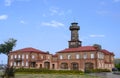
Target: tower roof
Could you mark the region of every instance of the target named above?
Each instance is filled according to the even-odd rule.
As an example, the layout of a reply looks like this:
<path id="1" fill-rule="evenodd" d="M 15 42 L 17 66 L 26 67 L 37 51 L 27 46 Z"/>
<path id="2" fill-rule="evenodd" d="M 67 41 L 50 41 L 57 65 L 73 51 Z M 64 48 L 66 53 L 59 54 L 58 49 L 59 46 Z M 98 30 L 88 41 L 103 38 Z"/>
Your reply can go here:
<path id="1" fill-rule="evenodd" d="M 72 23 L 71 24 L 71 25 L 69 29 L 72 30 L 79 30 L 80 28 L 78 25 L 78 23 L 74 22 Z"/>

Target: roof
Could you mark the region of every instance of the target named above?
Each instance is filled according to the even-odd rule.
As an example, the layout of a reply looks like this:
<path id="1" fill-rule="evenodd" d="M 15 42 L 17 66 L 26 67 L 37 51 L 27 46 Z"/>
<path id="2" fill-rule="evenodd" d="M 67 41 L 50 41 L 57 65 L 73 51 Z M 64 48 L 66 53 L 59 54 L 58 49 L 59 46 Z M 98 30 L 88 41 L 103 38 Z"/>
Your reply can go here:
<path id="1" fill-rule="evenodd" d="M 114 55 L 114 53 L 110 52 L 107 50 L 104 49 L 100 51 L 107 55 L 110 55 L 108 54 Z"/>
<path id="2" fill-rule="evenodd" d="M 20 49 L 19 50 L 13 51 L 11 52 L 37 52 L 38 53 L 45 54 L 47 53 L 40 50 L 30 47 L 26 48 Z"/>
<path id="3" fill-rule="evenodd" d="M 59 55 L 55 54 L 53 55 L 51 56 L 53 57 L 57 57 Z"/>
<path id="4" fill-rule="evenodd" d="M 56 52 L 59 53 L 65 53 L 78 52 L 84 52 L 97 51 L 98 49 L 96 47 L 92 46 L 81 46 L 83 47 L 73 48 L 69 48 Z M 102 53 L 109 55 L 107 54 L 113 55 L 115 54 L 104 49 L 102 49 L 101 52 L 104 52 Z"/>
<path id="5" fill-rule="evenodd" d="M 83 47 L 73 48 L 69 48 L 62 50 L 56 53 L 65 53 L 68 52 L 66 53 L 71 52 L 79 52 L 92 51 L 97 51 L 97 49 L 95 47 L 91 46 L 81 46 Z"/>

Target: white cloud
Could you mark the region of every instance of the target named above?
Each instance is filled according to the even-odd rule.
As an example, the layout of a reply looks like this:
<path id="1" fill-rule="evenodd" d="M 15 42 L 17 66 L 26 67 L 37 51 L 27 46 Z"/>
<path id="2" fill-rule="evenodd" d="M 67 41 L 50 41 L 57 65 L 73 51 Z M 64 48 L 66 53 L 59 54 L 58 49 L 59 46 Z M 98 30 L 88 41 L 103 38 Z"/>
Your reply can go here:
<path id="1" fill-rule="evenodd" d="M 11 5 L 13 1 L 14 0 L 5 0 L 5 6 L 11 6 Z"/>
<path id="2" fill-rule="evenodd" d="M 94 35 L 89 35 L 89 37 L 95 37 L 93 38 L 98 37 L 105 37 L 105 35 L 96 35 L 92 34 Z"/>
<path id="3" fill-rule="evenodd" d="M 27 23 L 23 20 L 21 20 L 20 22 L 21 24 L 25 24 Z"/>
<path id="4" fill-rule="evenodd" d="M 65 25 L 63 23 L 52 20 L 51 22 L 43 22 L 40 24 L 44 26 L 57 27 L 61 27 Z"/>
<path id="5" fill-rule="evenodd" d="M 102 1 L 101 0 L 100 5 L 104 6 L 108 4 L 104 1 Z"/>
<path id="6" fill-rule="evenodd" d="M 100 10 L 102 11 L 96 11 L 97 14 L 101 15 L 105 15 L 109 13 L 109 12 L 105 10 Z"/>
<path id="7" fill-rule="evenodd" d="M 5 6 L 11 6 L 13 2 L 29 2 L 31 0 L 4 0 L 5 4 Z"/>
<path id="8" fill-rule="evenodd" d="M 63 11 L 56 7 L 51 7 L 50 9 L 49 7 L 50 14 L 53 15 L 64 15 L 64 11 Z"/>
<path id="9" fill-rule="evenodd" d="M 112 0 L 115 2 L 120 2 L 120 0 Z"/>
<path id="10" fill-rule="evenodd" d="M 64 16 L 72 13 L 72 10 L 71 9 L 65 10 L 63 10 L 57 7 L 50 7 L 47 12 L 42 14 L 43 17 L 54 16 L 63 16 L 64 14 Z"/>
<path id="11" fill-rule="evenodd" d="M 9 17 L 7 15 L 0 15 L 0 20 L 5 20 Z"/>

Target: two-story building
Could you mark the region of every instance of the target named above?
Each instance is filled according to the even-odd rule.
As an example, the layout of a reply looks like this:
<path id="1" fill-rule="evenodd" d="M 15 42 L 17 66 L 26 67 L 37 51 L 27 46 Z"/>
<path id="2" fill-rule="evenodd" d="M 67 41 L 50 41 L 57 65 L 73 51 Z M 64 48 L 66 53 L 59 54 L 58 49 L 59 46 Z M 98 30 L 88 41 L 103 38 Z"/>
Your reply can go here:
<path id="1" fill-rule="evenodd" d="M 69 47 L 63 50 L 56 52 L 56 54 L 55 55 L 51 54 L 48 53 L 50 52 L 45 52 L 37 49 L 31 48 L 26 48 L 10 52 L 9 57 L 9 66 L 21 67 L 26 68 L 43 68 L 59 70 L 81 70 L 83 71 L 87 69 L 109 69 L 111 70 L 114 66 L 114 55 L 113 53 L 108 51 L 108 50 L 103 49 L 99 46 L 98 45 L 88 46 L 82 46 L 82 41 L 79 40 L 79 35 L 78 30 L 80 30 L 80 26 L 78 26 L 78 23 L 74 23 L 76 22 L 72 23 L 71 24 L 70 28 L 71 34 L 71 40 L 69 41 L 68 42 Z"/>

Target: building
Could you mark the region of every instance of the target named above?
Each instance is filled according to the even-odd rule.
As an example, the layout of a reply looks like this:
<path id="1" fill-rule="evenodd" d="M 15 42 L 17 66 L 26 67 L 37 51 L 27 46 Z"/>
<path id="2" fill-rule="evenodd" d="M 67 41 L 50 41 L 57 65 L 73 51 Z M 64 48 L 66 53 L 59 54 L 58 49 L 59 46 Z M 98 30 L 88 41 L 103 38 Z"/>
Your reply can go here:
<path id="1" fill-rule="evenodd" d="M 76 22 L 72 23 L 71 24 L 70 28 L 71 34 L 71 40 L 69 41 L 68 42 L 69 47 L 63 50 L 56 52 L 56 54 L 55 55 L 51 54 L 48 52 L 41 51 L 33 48 L 26 48 L 10 52 L 9 57 L 9 65 L 11 66 L 27 68 L 43 68 L 59 70 L 81 70 L 83 71 L 87 69 L 109 69 L 111 70 L 114 66 L 114 54 L 105 49 L 102 49 L 101 46 L 94 44 L 96 45 L 90 46 L 82 46 L 82 41 L 79 40 L 79 35 L 78 31 L 80 30 L 80 26 L 78 26 L 78 23 L 74 23 Z"/>

